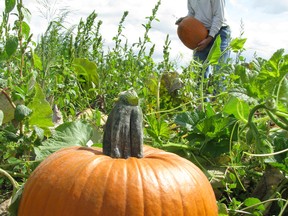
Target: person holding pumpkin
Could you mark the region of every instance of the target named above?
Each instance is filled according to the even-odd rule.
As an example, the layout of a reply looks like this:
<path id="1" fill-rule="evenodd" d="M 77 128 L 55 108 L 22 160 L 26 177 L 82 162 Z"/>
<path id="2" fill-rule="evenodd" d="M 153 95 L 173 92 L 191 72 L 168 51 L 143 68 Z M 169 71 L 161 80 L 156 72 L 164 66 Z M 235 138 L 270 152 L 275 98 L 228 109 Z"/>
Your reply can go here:
<path id="1" fill-rule="evenodd" d="M 221 45 L 220 47 L 222 52 L 228 47 L 230 40 L 231 31 L 227 21 L 225 9 L 225 0 L 188 0 L 187 4 L 188 8 L 188 16 L 192 16 L 198 20 L 207 28 L 208 32 L 208 36 L 198 44 L 198 47 L 194 51 L 194 58 L 204 62 L 208 56 L 210 50 L 217 36 L 220 35 L 221 39 Z M 230 52 L 225 52 L 221 57 L 220 61 L 226 62 L 230 55 Z M 211 69 L 208 69 L 205 74 L 205 78 L 208 78 L 211 73 Z M 176 22 L 177 26 L 185 17 L 180 17 Z"/>

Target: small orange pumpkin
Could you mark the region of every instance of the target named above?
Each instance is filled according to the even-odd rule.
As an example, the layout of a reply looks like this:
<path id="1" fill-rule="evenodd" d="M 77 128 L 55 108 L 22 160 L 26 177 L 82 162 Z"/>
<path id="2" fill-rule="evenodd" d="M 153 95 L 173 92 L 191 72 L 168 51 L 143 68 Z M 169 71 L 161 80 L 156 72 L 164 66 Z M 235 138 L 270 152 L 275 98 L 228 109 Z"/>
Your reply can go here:
<path id="1" fill-rule="evenodd" d="M 37 167 L 31 175 L 25 185 L 18 212 L 18 216 L 137 216 L 182 216 L 186 215 L 195 216 L 217 216 L 217 207 L 214 192 L 208 180 L 201 170 L 189 161 L 175 154 L 166 152 L 152 147 L 142 145 L 142 134 L 138 134 L 142 128 L 140 121 L 142 119 L 138 101 L 130 95 L 128 100 L 125 94 L 127 101 L 120 100 L 115 106 L 109 116 L 107 122 L 109 129 L 105 130 L 103 152 L 100 148 L 76 147 L 70 147 L 62 149 L 52 154 Z M 142 146 L 135 152 L 128 148 Z M 135 141 L 126 146 L 125 139 Z M 132 130 L 139 131 L 135 134 L 128 134 Z M 136 122 L 131 129 L 131 121 Z M 118 142 L 114 136 L 120 136 Z M 137 155 L 132 157 L 131 153 Z"/>
<path id="2" fill-rule="evenodd" d="M 178 25 L 177 32 L 179 38 L 186 47 L 193 50 L 196 48 L 197 48 L 198 44 L 208 36 L 208 32 L 204 25 L 198 20 L 195 18 L 190 16 L 186 16 Z"/>

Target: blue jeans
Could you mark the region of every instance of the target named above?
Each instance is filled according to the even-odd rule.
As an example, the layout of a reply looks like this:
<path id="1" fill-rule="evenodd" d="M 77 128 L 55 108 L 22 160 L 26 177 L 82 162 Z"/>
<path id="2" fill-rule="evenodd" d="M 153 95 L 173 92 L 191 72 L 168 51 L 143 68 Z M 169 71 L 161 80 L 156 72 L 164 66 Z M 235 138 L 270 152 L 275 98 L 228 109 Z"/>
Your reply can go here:
<path id="1" fill-rule="evenodd" d="M 204 62 L 208 56 L 210 50 L 217 36 L 220 35 L 221 39 L 221 43 L 220 48 L 222 53 L 226 48 L 227 48 L 230 42 L 231 38 L 231 31 L 229 26 L 223 26 L 225 27 L 221 27 L 220 31 L 216 34 L 214 38 L 207 47 L 203 50 L 194 52 L 194 58 L 199 60 L 202 62 Z M 230 56 L 230 51 L 228 51 L 224 53 L 219 60 L 219 63 L 224 62 L 225 64 Z M 205 74 L 205 78 L 208 78 L 211 74 L 211 66 L 209 66 L 206 71 Z M 216 69 L 217 71 L 220 67 L 218 64 L 216 67 Z"/>

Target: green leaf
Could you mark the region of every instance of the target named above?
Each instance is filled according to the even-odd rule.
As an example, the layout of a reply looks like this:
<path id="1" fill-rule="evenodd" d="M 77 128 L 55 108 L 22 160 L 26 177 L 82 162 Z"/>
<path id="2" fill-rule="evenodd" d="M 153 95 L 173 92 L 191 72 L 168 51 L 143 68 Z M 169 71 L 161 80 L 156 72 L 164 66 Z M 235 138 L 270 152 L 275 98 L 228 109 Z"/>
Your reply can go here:
<path id="1" fill-rule="evenodd" d="M 276 152 L 281 151 L 285 149 L 288 149 L 288 132 L 283 130 L 284 131 L 279 131 L 273 134 L 274 151 Z M 278 154 L 274 156 L 277 162 L 285 164 L 285 160 L 287 159 L 288 161 L 288 152 L 285 152 L 281 154 Z M 288 162 L 286 165 L 287 172 L 288 174 Z"/>
<path id="2" fill-rule="evenodd" d="M 202 121 L 197 124 L 196 127 L 198 130 L 200 132 L 204 134 L 208 137 L 213 138 L 221 135 L 222 134 L 226 134 L 229 126 L 233 124 L 234 124 L 235 120 L 234 118 L 225 117 L 225 119 L 221 113 L 220 113 L 210 117 L 206 118 Z"/>
<path id="3" fill-rule="evenodd" d="M 26 22 L 22 22 L 22 32 L 24 35 L 26 39 L 28 39 L 30 35 L 30 27 Z"/>
<path id="4" fill-rule="evenodd" d="M 288 157 L 286 157 L 287 161 L 286 164 L 274 162 L 270 162 L 269 165 L 273 166 L 273 167 L 278 169 L 284 172 L 284 173 L 288 173 Z"/>
<path id="5" fill-rule="evenodd" d="M 154 116 L 148 116 L 147 118 L 147 122 L 149 126 L 150 127 L 146 128 L 147 133 L 156 140 L 161 140 L 161 138 L 169 138 L 171 134 L 171 131 L 167 122 L 161 118 L 158 119 Z"/>
<path id="6" fill-rule="evenodd" d="M 258 134 L 260 135 L 254 139 L 256 139 L 255 153 L 258 154 L 266 154 L 273 153 L 274 149 L 272 144 L 270 140 L 265 137 L 266 136 L 262 134 Z"/>
<path id="7" fill-rule="evenodd" d="M 230 115 L 234 115 L 234 117 L 244 122 L 246 122 L 248 118 L 250 110 L 249 106 L 246 102 L 239 99 L 235 97 L 231 97 L 227 103 L 225 105 L 223 109 L 223 112 L 228 114 Z"/>
<path id="8" fill-rule="evenodd" d="M 284 49 L 280 49 L 276 51 L 272 56 L 263 66 L 260 74 L 259 75 L 259 79 L 264 80 L 262 79 L 266 80 L 268 79 L 280 77 L 281 75 L 280 71 L 283 64 L 283 57 Z M 287 71 L 284 72 L 287 73 Z"/>
<path id="9" fill-rule="evenodd" d="M 2 121 L 2 123 L 5 123 L 9 122 L 14 119 L 14 108 L 7 97 L 4 93 L 0 92 L 0 110 L 2 110 L 4 117 Z"/>
<path id="10" fill-rule="evenodd" d="M 227 206 L 223 203 L 218 203 L 218 216 L 228 216 L 229 215 Z"/>
<path id="11" fill-rule="evenodd" d="M 75 69 L 75 71 L 78 75 L 78 77 L 82 77 L 80 78 L 84 80 L 82 81 L 87 83 L 87 87 L 90 88 L 94 85 L 98 85 L 99 79 L 97 71 L 97 65 L 93 62 L 92 62 L 87 59 L 81 58 L 77 58 L 73 60 L 73 65 Z"/>
<path id="12" fill-rule="evenodd" d="M 24 184 L 19 187 L 19 188 L 16 192 L 16 193 L 12 195 L 11 203 L 8 210 L 10 214 L 8 215 L 13 216 L 17 216 L 18 214 L 18 209 L 22 195 L 24 188 Z"/>
<path id="13" fill-rule="evenodd" d="M 18 38 L 15 36 L 10 36 L 12 37 L 8 37 L 8 38 L 5 45 L 5 50 L 8 56 L 9 56 L 13 55 L 16 51 L 18 46 Z"/>
<path id="14" fill-rule="evenodd" d="M 197 124 L 198 122 L 204 118 L 205 118 L 205 113 L 201 112 L 192 112 L 194 113 L 187 112 L 183 112 L 185 113 L 178 114 L 175 119 L 175 123 L 181 126 L 186 128 L 189 131 L 193 129 Z"/>
<path id="15" fill-rule="evenodd" d="M 248 207 L 250 206 L 259 204 L 261 201 L 257 198 L 246 198 L 248 199 L 244 200 L 244 205 Z"/>
<path id="16" fill-rule="evenodd" d="M 237 38 L 233 39 L 230 43 L 230 46 L 233 52 L 238 52 L 243 49 L 244 45 L 247 40 L 247 38 Z"/>
<path id="17" fill-rule="evenodd" d="M 38 138 L 41 140 L 43 140 L 45 135 L 44 132 L 44 130 L 36 126 L 34 126 L 34 131 L 33 131 L 37 137 Z"/>
<path id="18" fill-rule="evenodd" d="M 287 95 L 288 89 L 288 76 L 287 78 L 283 78 L 283 82 L 282 80 L 280 90 L 278 95 L 279 99 L 278 101 L 279 103 L 277 105 L 279 110 L 283 111 L 284 112 L 288 112 L 288 93 Z"/>
<path id="19" fill-rule="evenodd" d="M 257 198 L 250 197 L 250 198 L 245 199 L 244 201 L 244 205 L 248 207 L 255 206 L 254 209 L 263 210 L 265 210 L 265 208 L 263 204 L 261 204 L 261 201 Z"/>
<path id="20" fill-rule="evenodd" d="M 35 94 L 31 102 L 28 106 L 33 112 L 29 119 L 29 124 L 32 126 L 36 125 L 37 126 L 45 130 L 47 130 L 47 128 L 53 126 L 52 117 L 53 113 L 49 103 L 48 103 L 42 90 L 39 84 L 37 83 L 36 83 L 34 89 L 35 87 Z"/>
<path id="21" fill-rule="evenodd" d="M 216 114 L 215 111 L 210 103 L 208 103 L 206 107 L 206 109 L 205 113 L 207 117 L 211 117 L 215 115 Z"/>
<path id="22" fill-rule="evenodd" d="M 2 125 L 4 118 L 4 114 L 2 110 L 0 110 L 0 127 Z"/>
<path id="23" fill-rule="evenodd" d="M 209 63 L 209 64 L 214 65 L 214 64 L 218 64 L 218 61 L 221 56 L 221 51 L 220 47 L 221 43 L 221 38 L 219 34 L 215 40 L 212 47 L 209 52 L 207 59 Z"/>
<path id="24" fill-rule="evenodd" d="M 38 160 L 44 159 L 45 158 L 49 155 L 58 150 L 65 147 L 76 146 L 86 146 L 86 145 L 90 139 L 91 139 L 93 130 L 91 126 L 89 124 L 79 121 L 75 121 L 77 122 L 68 122 L 63 124 L 59 126 L 55 129 L 55 134 L 49 139 L 43 142 L 41 146 L 37 147 L 34 148 L 35 153 Z"/>
<path id="25" fill-rule="evenodd" d="M 15 111 L 14 115 L 16 120 L 20 122 L 21 121 L 26 117 L 28 117 L 32 112 L 33 111 L 24 105 L 20 104 L 21 105 L 17 105 Z"/>
<path id="26" fill-rule="evenodd" d="M 42 62 L 38 55 L 34 53 L 33 54 L 33 59 L 34 67 L 42 71 L 43 69 Z"/>
<path id="27" fill-rule="evenodd" d="M 5 0 L 5 11 L 6 13 L 10 13 L 14 8 L 16 4 L 16 0 Z"/>

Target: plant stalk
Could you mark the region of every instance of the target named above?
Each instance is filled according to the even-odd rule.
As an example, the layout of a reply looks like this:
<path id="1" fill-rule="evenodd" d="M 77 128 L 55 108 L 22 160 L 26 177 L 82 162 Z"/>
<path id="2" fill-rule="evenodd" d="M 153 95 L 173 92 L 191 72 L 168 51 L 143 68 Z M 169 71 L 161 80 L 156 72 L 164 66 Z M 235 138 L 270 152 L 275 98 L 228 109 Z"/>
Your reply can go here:
<path id="1" fill-rule="evenodd" d="M 6 171 L 5 170 L 0 168 L 0 175 L 2 175 L 8 178 L 10 181 L 13 187 L 13 193 L 17 191 L 19 189 L 19 185 L 17 181 Z"/>
<path id="2" fill-rule="evenodd" d="M 138 96 L 134 90 L 129 90 L 119 94 L 118 100 L 109 115 L 107 120 L 103 138 L 103 152 L 104 154 L 113 158 L 126 158 L 132 157 L 143 158 L 143 127 L 142 129 L 143 120 L 142 111 L 138 103 Z"/>

